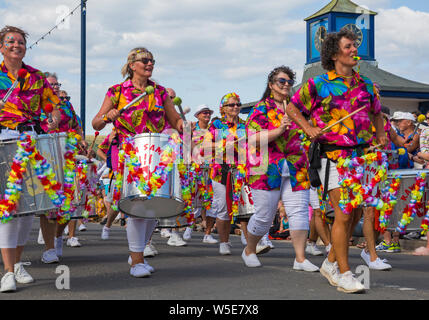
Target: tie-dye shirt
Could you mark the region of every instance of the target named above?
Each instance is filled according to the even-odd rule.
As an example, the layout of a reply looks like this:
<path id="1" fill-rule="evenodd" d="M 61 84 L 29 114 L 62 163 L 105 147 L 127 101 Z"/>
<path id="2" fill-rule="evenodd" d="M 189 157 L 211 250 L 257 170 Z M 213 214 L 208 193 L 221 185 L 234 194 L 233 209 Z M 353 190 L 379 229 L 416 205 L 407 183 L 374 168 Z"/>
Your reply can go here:
<path id="1" fill-rule="evenodd" d="M 217 143 L 216 151 L 212 159 L 210 174 L 211 179 L 220 183 L 222 176 L 222 164 L 232 165 L 245 164 L 246 148 L 245 132 L 245 123 L 240 117 L 237 124 L 227 121 L 225 117 L 220 118 L 222 119 L 215 119 L 208 129 L 210 135 L 211 141 Z M 234 144 L 234 149 L 230 155 L 226 147 L 227 142 L 231 143 L 235 140 L 241 139 L 238 144 L 236 141 Z"/>
<path id="2" fill-rule="evenodd" d="M 39 121 L 45 105 L 51 103 L 56 110 L 60 101 L 52 89 L 42 72 L 22 63 L 22 68 L 26 69 L 27 73 L 22 90 L 19 85 L 15 89 L 4 106 L 0 111 L 0 124 L 9 128 L 15 129 L 19 123 L 35 124 Z M 0 66 L 0 98 L 4 97 L 9 89 L 15 81 L 14 77 L 7 69 L 4 60 Z"/>
<path id="3" fill-rule="evenodd" d="M 114 124 L 118 131 L 120 137 L 152 132 L 159 133 L 165 129 L 166 121 L 165 110 L 163 106 L 168 94 L 164 87 L 163 87 L 148 79 L 148 85 L 153 86 L 155 90 L 153 94 L 146 96 L 128 108 Z M 120 110 L 138 96 L 143 93 L 140 89 L 135 88 L 130 79 L 124 82 L 113 86 L 109 88 L 106 96 L 110 98 L 115 108 Z"/>
<path id="4" fill-rule="evenodd" d="M 327 73 L 308 80 L 292 98 L 291 101 L 304 115 L 311 116 L 312 123 L 314 127 L 318 127 L 322 129 L 332 124 L 356 110 L 365 106 L 365 108 L 356 114 L 331 128 L 329 132 L 323 134 L 318 141 L 324 144 L 331 144 L 341 146 L 353 146 L 368 143 L 372 139 L 371 122 L 368 114 L 372 113 L 375 115 L 381 112 L 381 107 L 379 99 L 375 93 L 374 85 L 371 80 L 355 72 L 350 84 L 342 77 L 337 75 L 335 71 L 331 71 Z M 327 154 L 330 159 L 335 160 L 341 157 L 354 156 L 354 150 L 336 150 Z"/>
<path id="5" fill-rule="evenodd" d="M 51 131 L 52 132 L 66 132 L 72 129 L 77 130 L 81 128 L 79 119 L 78 118 L 71 103 L 68 101 L 62 103 L 57 107 L 61 115 L 61 119 L 57 129 Z M 48 120 L 46 114 L 42 112 L 41 119 L 41 123 L 42 129 L 47 133 L 49 130 L 47 126 L 48 124 Z"/>
<path id="6" fill-rule="evenodd" d="M 290 173 L 291 184 L 294 191 L 309 189 L 310 185 L 308 175 L 308 159 L 298 134 L 299 127 L 294 123 L 281 135 L 275 140 L 269 143 L 266 150 L 258 145 L 251 143 L 251 136 L 257 133 L 265 131 L 270 131 L 279 127 L 282 119 L 285 115 L 284 110 L 278 109 L 275 102 L 272 98 L 268 98 L 255 105 L 248 117 L 246 124 L 247 134 L 249 138 L 247 163 L 248 171 L 248 182 L 250 187 L 254 189 L 269 190 L 280 188 L 282 177 L 283 167 L 286 162 Z"/>

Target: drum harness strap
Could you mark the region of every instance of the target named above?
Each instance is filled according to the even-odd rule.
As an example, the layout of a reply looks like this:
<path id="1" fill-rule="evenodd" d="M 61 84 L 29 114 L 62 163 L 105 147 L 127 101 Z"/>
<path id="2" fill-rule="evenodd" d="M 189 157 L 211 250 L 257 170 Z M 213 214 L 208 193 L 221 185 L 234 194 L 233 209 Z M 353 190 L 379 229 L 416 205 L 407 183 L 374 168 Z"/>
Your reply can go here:
<path id="1" fill-rule="evenodd" d="M 371 147 L 368 143 L 351 146 L 340 146 L 332 144 L 324 144 L 316 142 L 312 142 L 310 146 L 309 153 L 309 158 L 310 164 L 309 173 L 311 185 L 314 187 L 318 187 L 323 184 L 320 180 L 317 169 L 321 169 L 321 159 L 326 157 L 327 161 L 325 171 L 324 188 L 323 193 L 322 200 L 325 201 L 327 196 L 329 183 L 329 179 L 330 163 L 332 162 L 337 163 L 327 157 L 326 153 L 338 150 L 355 150 L 357 155 L 360 156 L 364 155 L 364 149 Z"/>

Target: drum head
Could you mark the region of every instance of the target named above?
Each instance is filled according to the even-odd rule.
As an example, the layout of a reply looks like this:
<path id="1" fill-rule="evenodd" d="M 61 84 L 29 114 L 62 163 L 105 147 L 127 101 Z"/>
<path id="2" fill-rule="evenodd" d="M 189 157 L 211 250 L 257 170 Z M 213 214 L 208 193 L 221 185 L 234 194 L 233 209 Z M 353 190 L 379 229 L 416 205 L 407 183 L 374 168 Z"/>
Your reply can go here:
<path id="1" fill-rule="evenodd" d="M 119 210 L 124 213 L 130 216 L 141 218 L 157 219 L 162 218 L 168 218 L 176 216 L 182 213 L 184 209 L 184 204 L 182 200 L 175 198 L 171 198 L 155 197 L 148 199 L 145 197 L 136 197 L 138 198 L 131 199 L 127 198 L 119 201 Z"/>

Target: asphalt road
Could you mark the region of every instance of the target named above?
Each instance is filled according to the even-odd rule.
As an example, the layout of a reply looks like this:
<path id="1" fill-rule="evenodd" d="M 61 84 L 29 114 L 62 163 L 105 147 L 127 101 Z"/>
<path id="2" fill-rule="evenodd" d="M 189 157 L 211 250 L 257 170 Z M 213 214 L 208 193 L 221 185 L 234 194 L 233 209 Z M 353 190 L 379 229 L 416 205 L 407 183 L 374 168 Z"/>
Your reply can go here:
<path id="1" fill-rule="evenodd" d="M 153 240 L 160 254 L 147 260 L 157 271 L 148 278 L 133 279 L 129 274 L 126 232 L 123 227 L 114 226 L 109 240 L 105 241 L 100 240 L 101 225 L 88 222 L 88 231 L 77 233 L 83 246 L 79 248 L 71 248 L 64 246 L 63 257 L 59 264 L 43 264 L 40 259 L 44 247 L 37 244 L 38 222 L 36 218 L 30 240 L 25 249 L 23 260 L 32 262 L 26 269 L 35 279 L 34 283 L 26 285 L 19 285 L 16 293 L 0 294 L 0 300 L 30 299 L 35 300 L 90 300 L 94 299 L 127 300 L 133 299 L 178 301 L 183 300 L 320 300 L 374 300 L 389 299 L 410 300 L 429 299 L 429 257 L 416 257 L 408 253 L 381 254 L 381 258 L 387 258 L 394 268 L 390 271 L 370 271 L 370 289 L 364 294 L 344 294 L 329 285 L 326 279 L 319 273 L 306 273 L 292 270 L 294 255 L 291 243 L 283 241 L 274 241 L 275 249 L 261 256 L 262 268 L 246 268 L 241 259 L 242 247 L 239 236 L 231 235 L 232 256 L 219 256 L 217 245 L 205 244 L 201 242 L 202 234 L 195 231 L 191 240 L 186 247 L 171 247 L 166 244 L 167 240 L 160 238 L 160 233 L 155 233 Z M 57 289 L 56 282 L 64 273 L 55 273 L 58 266 L 68 266 L 70 274 L 70 289 Z M 364 265 L 359 249 L 351 248 L 350 259 L 353 273 L 358 265 Z M 308 257 L 314 264 L 321 266 L 324 257 Z"/>

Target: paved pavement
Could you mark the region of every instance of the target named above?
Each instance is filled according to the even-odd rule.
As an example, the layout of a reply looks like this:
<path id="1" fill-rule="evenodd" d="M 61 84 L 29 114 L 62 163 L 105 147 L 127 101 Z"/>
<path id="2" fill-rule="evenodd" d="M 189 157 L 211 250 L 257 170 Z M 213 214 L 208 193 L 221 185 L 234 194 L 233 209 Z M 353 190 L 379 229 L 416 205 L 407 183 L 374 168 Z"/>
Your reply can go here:
<path id="1" fill-rule="evenodd" d="M 124 227 L 114 226 L 109 241 L 100 241 L 101 225 L 93 223 L 88 223 L 88 231 L 77 233 L 83 246 L 79 248 L 64 247 L 64 255 L 59 264 L 46 265 L 39 260 L 44 246 L 37 245 L 38 225 L 35 219 L 30 241 L 25 249 L 23 261 L 30 261 L 32 265 L 25 267 L 37 281 L 28 285 L 18 285 L 17 292 L 9 294 L 0 294 L 0 300 L 29 299 L 55 300 L 72 299 L 86 300 L 97 299 L 131 299 L 179 301 L 184 300 L 277 300 L 299 299 L 306 300 L 328 299 L 332 300 L 395 299 L 408 300 L 429 299 L 429 257 L 416 257 L 408 253 L 390 254 L 382 253 L 381 258 L 387 258 L 394 268 L 390 271 L 370 271 L 370 289 L 364 294 L 349 295 L 339 292 L 328 284 L 327 280 L 319 273 L 305 273 L 292 270 L 294 255 L 291 243 L 284 241 L 274 241 L 275 249 L 260 257 L 263 267 L 254 269 L 245 267 L 241 259 L 242 245 L 238 236 L 232 235 L 232 256 L 219 256 L 217 245 L 201 243 L 202 233 L 193 232 L 193 237 L 186 247 L 169 247 L 157 232 L 154 236 L 154 242 L 160 254 L 147 260 L 157 270 L 150 278 L 135 279 L 129 275 L 126 233 Z M 57 290 L 56 282 L 65 283 L 60 277 L 65 276 L 63 272 L 56 274 L 56 267 L 67 266 L 70 272 L 70 289 Z M 357 266 L 364 264 L 360 256 L 360 250 L 351 247 L 351 266 L 354 273 Z M 319 266 L 325 257 L 308 257 L 312 262 Z"/>

